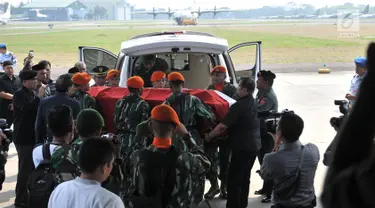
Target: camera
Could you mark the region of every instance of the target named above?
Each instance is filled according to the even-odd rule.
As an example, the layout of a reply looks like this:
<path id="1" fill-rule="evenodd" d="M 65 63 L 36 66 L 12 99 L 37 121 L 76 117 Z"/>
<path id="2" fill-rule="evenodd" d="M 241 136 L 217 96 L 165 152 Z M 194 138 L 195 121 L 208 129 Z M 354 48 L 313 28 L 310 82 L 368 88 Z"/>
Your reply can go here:
<path id="1" fill-rule="evenodd" d="M 341 112 L 344 116 L 345 115 L 347 114 L 349 110 L 348 109 L 348 101 L 346 100 L 335 100 L 334 103 L 335 105 L 339 106 L 340 114 Z"/>
<path id="2" fill-rule="evenodd" d="M 10 143 L 11 145 L 12 140 L 11 140 L 13 132 L 12 131 L 7 124 L 7 123 L 6 119 L 0 119 L 0 127 L 1 131 L 8 137 L 2 139 L 2 143 L 0 146 L 0 168 L 1 166 L 0 173 L 0 191 L 2 190 L 2 186 L 5 180 L 5 172 L 4 168 L 7 161 L 8 154 Z"/>
<path id="3" fill-rule="evenodd" d="M 107 139 L 113 142 L 114 145 L 120 145 L 120 140 L 118 136 L 114 134 L 110 133 L 106 134 L 105 134 L 101 136 L 101 138 L 106 139 Z"/>
<path id="4" fill-rule="evenodd" d="M 345 117 L 348 113 L 349 112 L 348 107 L 348 101 L 344 100 L 335 100 L 334 103 L 335 105 L 339 106 L 339 111 L 344 115 L 342 115 L 338 117 L 332 117 L 330 120 L 330 122 L 331 126 L 337 130 L 341 125 L 341 124 Z"/>
<path id="5" fill-rule="evenodd" d="M 7 138 L 3 138 L 3 141 L 1 145 L 0 146 L 0 151 L 6 151 L 6 153 L 9 149 L 9 145 L 11 144 L 12 140 L 13 131 L 10 128 L 7 123 L 6 119 L 0 119 L 0 127 L 1 131 L 5 134 Z"/>
<path id="6" fill-rule="evenodd" d="M 277 124 L 280 119 L 282 116 L 283 115 L 289 113 L 294 113 L 294 111 L 290 111 L 287 109 L 286 109 L 281 112 L 271 111 L 264 111 L 258 112 L 258 118 L 264 120 L 265 127 L 265 131 L 274 134 L 276 133 Z"/>

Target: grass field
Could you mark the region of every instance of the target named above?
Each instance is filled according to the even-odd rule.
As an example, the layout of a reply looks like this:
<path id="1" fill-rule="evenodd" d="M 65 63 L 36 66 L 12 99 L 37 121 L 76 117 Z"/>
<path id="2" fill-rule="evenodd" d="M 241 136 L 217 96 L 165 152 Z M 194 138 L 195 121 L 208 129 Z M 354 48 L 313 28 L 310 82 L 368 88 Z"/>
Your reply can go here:
<path id="1" fill-rule="evenodd" d="M 135 25 L 126 25 L 125 23 L 111 22 L 100 23 L 100 28 L 98 23 L 57 23 L 52 30 L 48 29 L 45 24 L 31 24 L 27 26 L 23 24 L 15 24 L 0 28 L 0 42 L 6 42 L 10 50 L 17 54 L 20 59 L 26 56 L 29 49 L 35 50 L 36 59 L 49 59 L 56 66 L 63 67 L 72 65 L 77 59 L 78 46 L 82 45 L 87 46 L 94 46 L 104 48 L 116 53 L 119 51 L 120 43 L 136 35 L 151 32 L 167 30 L 191 30 L 204 32 L 208 32 L 228 40 L 230 46 L 249 41 L 262 41 L 263 45 L 263 63 L 275 64 L 278 63 L 319 63 L 344 62 L 351 62 L 355 56 L 364 55 L 367 44 L 374 39 L 375 27 L 371 24 L 365 24 L 361 25 L 360 38 L 338 38 L 337 25 L 331 24 L 307 24 L 300 22 L 285 24 L 281 22 L 279 24 L 275 22 L 264 24 L 253 24 L 241 25 L 245 21 L 241 21 L 239 25 L 233 26 L 222 26 L 211 25 L 191 27 L 174 27 L 170 26 L 152 27 L 135 27 L 139 25 L 147 24 L 147 22 L 131 23 Z M 252 51 L 241 50 L 232 55 L 236 64 L 247 64 L 252 58 Z"/>

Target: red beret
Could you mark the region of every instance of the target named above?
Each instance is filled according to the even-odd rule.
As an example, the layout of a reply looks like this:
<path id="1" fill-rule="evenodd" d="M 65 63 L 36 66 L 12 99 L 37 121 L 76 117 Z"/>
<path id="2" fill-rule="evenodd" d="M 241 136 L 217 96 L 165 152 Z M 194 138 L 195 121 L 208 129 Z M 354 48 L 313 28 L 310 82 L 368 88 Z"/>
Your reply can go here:
<path id="1" fill-rule="evenodd" d="M 127 86 L 133 88 L 138 89 L 143 87 L 144 86 L 144 82 L 142 78 L 138 76 L 132 76 L 134 77 L 130 77 L 127 81 Z"/>
<path id="2" fill-rule="evenodd" d="M 75 73 L 72 78 L 72 82 L 77 85 L 85 85 L 89 83 L 91 79 L 91 76 L 86 72 L 83 72 L 79 73 Z"/>
<path id="3" fill-rule="evenodd" d="M 166 74 L 162 71 L 157 71 L 153 72 L 153 73 L 151 77 L 151 81 L 153 82 L 158 81 L 166 77 Z"/>
<path id="4" fill-rule="evenodd" d="M 107 72 L 106 80 L 112 79 L 112 78 L 120 76 L 120 71 L 115 69 L 112 69 Z"/>
<path id="5" fill-rule="evenodd" d="M 185 81 L 185 80 L 182 74 L 178 72 L 173 72 L 169 74 L 168 77 L 168 81 Z"/>
<path id="6" fill-rule="evenodd" d="M 153 108 L 153 109 L 151 112 L 151 118 L 157 121 L 164 122 L 170 122 L 176 124 L 178 127 L 180 124 L 179 118 L 178 116 L 174 109 L 168 105 L 164 104 L 162 104 Z"/>
<path id="7" fill-rule="evenodd" d="M 211 72 L 211 74 L 215 72 L 220 73 L 226 73 L 227 70 L 226 69 L 224 66 L 219 66 L 221 65 L 214 67 Z"/>

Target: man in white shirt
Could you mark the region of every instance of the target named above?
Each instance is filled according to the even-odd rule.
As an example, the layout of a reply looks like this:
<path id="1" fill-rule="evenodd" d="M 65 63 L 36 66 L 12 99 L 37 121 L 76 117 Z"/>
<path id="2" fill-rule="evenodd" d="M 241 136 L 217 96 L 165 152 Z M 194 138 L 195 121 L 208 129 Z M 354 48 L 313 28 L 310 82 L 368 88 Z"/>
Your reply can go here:
<path id="1" fill-rule="evenodd" d="M 54 106 L 50 109 L 48 113 L 47 118 L 48 127 L 53 136 L 53 140 L 50 146 L 50 154 L 52 155 L 55 151 L 57 147 L 66 144 L 70 144 L 74 136 L 74 131 L 73 118 L 72 111 L 70 107 L 66 105 L 57 105 L 59 106 Z M 33 158 L 34 166 L 36 167 L 45 159 L 43 156 L 43 145 L 39 145 L 34 148 L 33 153 Z"/>
<path id="2" fill-rule="evenodd" d="M 62 183 L 54 190 L 49 199 L 48 208 L 124 208 L 124 205 L 120 197 L 101 187 L 101 183 L 106 180 L 111 173 L 115 156 L 115 148 L 110 140 L 98 138 L 92 138 L 84 141 L 80 149 L 78 157 L 78 162 L 82 173 L 80 177 L 78 177 L 74 180 Z"/>

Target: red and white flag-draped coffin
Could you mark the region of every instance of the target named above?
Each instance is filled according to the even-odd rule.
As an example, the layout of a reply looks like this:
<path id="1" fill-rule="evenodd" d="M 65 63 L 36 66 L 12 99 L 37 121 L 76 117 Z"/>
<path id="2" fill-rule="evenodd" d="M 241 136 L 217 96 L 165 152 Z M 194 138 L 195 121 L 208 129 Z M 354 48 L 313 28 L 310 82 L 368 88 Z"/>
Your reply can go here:
<path id="1" fill-rule="evenodd" d="M 91 87 L 88 93 L 96 99 L 97 103 L 105 121 L 106 127 L 107 132 L 113 133 L 115 131 L 113 123 L 115 106 L 117 101 L 130 93 L 127 88 L 117 87 Z M 212 90 L 188 89 L 184 89 L 184 92 L 186 92 L 196 96 L 202 100 L 205 103 L 211 107 L 216 116 L 218 120 L 222 120 L 228 111 L 229 107 L 236 101 L 231 98 L 218 91 Z M 171 89 L 145 88 L 142 97 L 144 99 L 153 107 L 157 105 L 162 104 L 171 93 Z"/>

